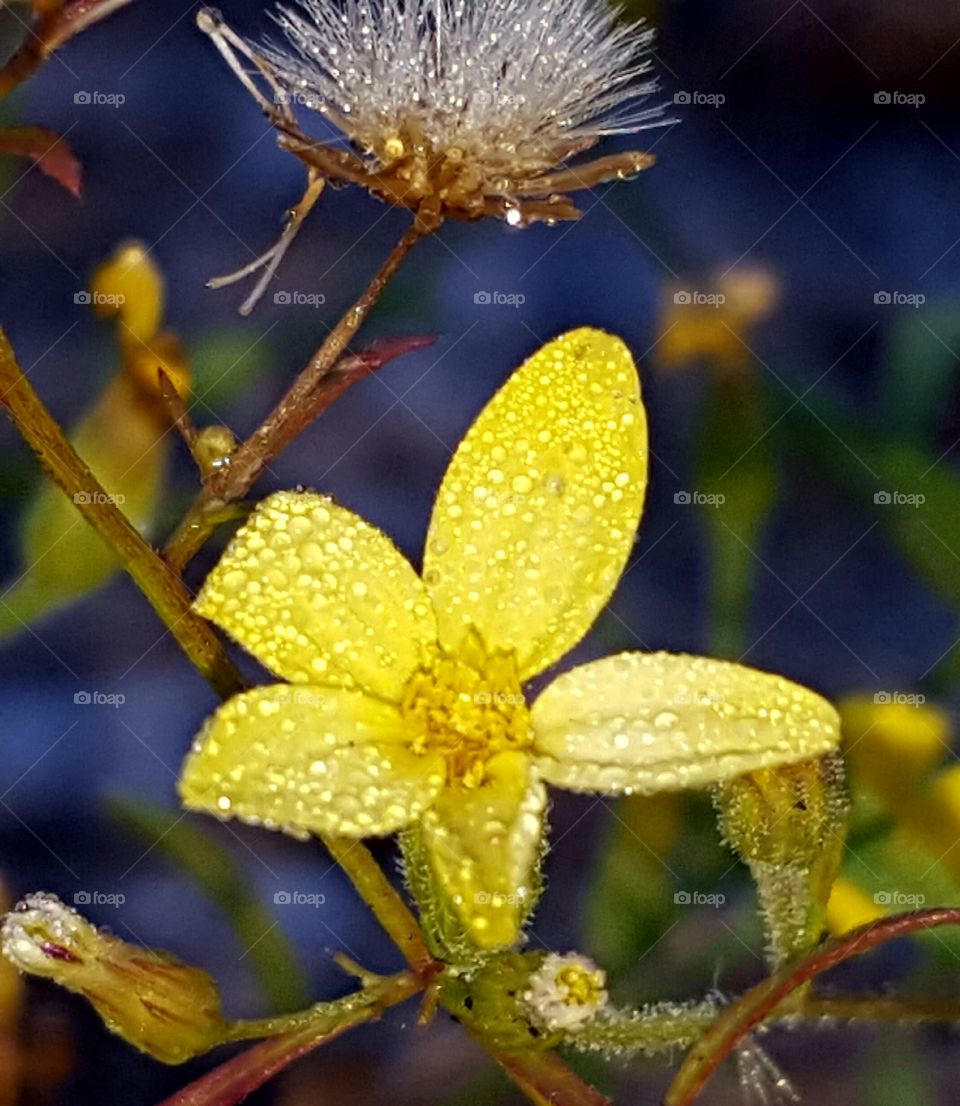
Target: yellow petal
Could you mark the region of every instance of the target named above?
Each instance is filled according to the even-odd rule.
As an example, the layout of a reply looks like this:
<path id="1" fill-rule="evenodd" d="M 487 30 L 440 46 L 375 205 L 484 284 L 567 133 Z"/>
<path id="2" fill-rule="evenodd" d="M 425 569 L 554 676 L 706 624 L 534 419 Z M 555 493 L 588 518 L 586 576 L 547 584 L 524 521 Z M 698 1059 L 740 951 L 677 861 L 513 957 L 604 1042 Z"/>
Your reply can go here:
<path id="1" fill-rule="evenodd" d="M 446 787 L 417 827 L 435 877 L 475 944 L 484 949 L 507 947 L 517 939 L 532 896 L 535 864 L 540 848 L 546 799 L 544 786 L 532 776 L 528 756 L 511 751 L 494 756 L 486 763 L 486 779 L 479 788 Z"/>
<path id="2" fill-rule="evenodd" d="M 398 699 L 407 680 L 436 640 L 435 623 L 428 598 L 414 570 L 383 533 L 332 501 L 312 493 L 282 492 L 269 496 L 240 530 L 202 588 L 195 608 L 226 630 L 275 674 L 294 682 L 357 686 L 390 700 Z"/>
<path id="3" fill-rule="evenodd" d="M 579 328 L 547 344 L 514 373 L 479 416 L 456 451 L 438 494 L 424 555 L 424 578 L 436 610 L 441 643 L 454 652 L 472 624 L 491 649 L 516 650 L 521 679 L 527 679 L 556 661 L 584 635 L 612 593 L 631 549 L 642 507 L 647 468 L 645 411 L 640 400 L 638 376 L 628 349 L 619 339 L 595 330 Z"/>
<path id="4" fill-rule="evenodd" d="M 624 653 L 573 669 L 547 688 L 532 707 L 531 718 L 540 774 L 550 783 L 573 790 L 648 793 L 703 786 L 756 770 L 820 756 L 839 744 L 839 719 L 833 707 L 819 695 L 781 677 L 725 661 L 687 655 Z"/>
<path id="5" fill-rule="evenodd" d="M 181 773 L 180 795 L 188 808 L 282 830 L 297 836 L 328 834 L 358 837 L 389 834 L 417 819 L 430 804 L 445 778 L 445 762 L 439 754 L 410 752 L 409 734 L 396 707 L 349 689 L 284 684 L 262 687 L 233 697 L 216 712 L 198 737 Z"/>

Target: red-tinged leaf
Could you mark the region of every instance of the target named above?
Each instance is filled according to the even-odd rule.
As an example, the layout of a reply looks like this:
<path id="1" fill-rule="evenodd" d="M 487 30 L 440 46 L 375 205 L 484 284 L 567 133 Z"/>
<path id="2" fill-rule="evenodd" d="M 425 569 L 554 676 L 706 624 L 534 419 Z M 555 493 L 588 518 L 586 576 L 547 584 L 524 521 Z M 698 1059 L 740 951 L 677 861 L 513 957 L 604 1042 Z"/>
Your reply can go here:
<path id="1" fill-rule="evenodd" d="M 82 168 L 63 137 L 50 130 L 40 127 L 28 126 L 0 129 L 0 152 L 32 159 L 41 171 L 56 181 L 76 197 L 80 197 L 82 189 Z"/>
<path id="2" fill-rule="evenodd" d="M 62 4 L 34 3 L 37 18 L 25 41 L 0 70 L 0 96 L 5 95 L 29 76 L 59 47 L 75 35 L 132 1 L 130 0 L 67 0 Z"/>
<path id="3" fill-rule="evenodd" d="M 749 991 L 723 1013 L 688 1054 L 663 1101 L 663 1106 L 692 1106 L 715 1071 L 748 1035 L 759 1025 L 792 993 L 847 959 L 861 955 L 891 940 L 943 925 L 960 924 L 960 908 L 941 907 L 895 915 L 868 924 L 823 944 L 808 957 L 785 966 Z"/>

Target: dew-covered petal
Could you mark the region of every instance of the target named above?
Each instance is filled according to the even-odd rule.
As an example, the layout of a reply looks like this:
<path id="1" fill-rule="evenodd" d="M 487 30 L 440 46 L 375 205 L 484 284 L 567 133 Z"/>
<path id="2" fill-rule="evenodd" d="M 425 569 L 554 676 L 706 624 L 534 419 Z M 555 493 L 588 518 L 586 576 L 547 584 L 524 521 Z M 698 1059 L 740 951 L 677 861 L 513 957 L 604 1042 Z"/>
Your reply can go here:
<path id="1" fill-rule="evenodd" d="M 479 416 L 459 446 L 438 492 L 424 557 L 424 578 L 436 611 L 441 643 L 454 652 L 472 624 L 489 647 L 516 651 L 521 679 L 527 679 L 556 661 L 585 634 L 614 589 L 631 549 L 642 507 L 647 473 L 646 424 L 636 371 L 628 348 L 616 337 L 587 328 L 572 331 L 540 348 L 505 384 Z"/>
<path id="2" fill-rule="evenodd" d="M 703 657 L 662 653 L 623 653 L 575 668 L 552 683 L 534 703 L 531 714 L 539 773 L 551 784 L 574 790 L 620 793 L 668 791 L 703 786 L 759 769 L 819 756 L 836 747 L 840 739 L 839 718 L 831 704 L 815 693 L 784 678 L 733 663 Z"/>
<path id="3" fill-rule="evenodd" d="M 388 699 L 398 700 L 407 679 L 436 641 L 435 621 L 421 580 L 386 535 L 351 512 L 314 493 L 280 492 L 267 497 L 237 534 L 205 582 L 196 602 L 196 610 L 222 627 L 274 673 L 293 682 L 357 686 Z"/>
<path id="4" fill-rule="evenodd" d="M 432 801 L 444 779 L 445 763 L 436 753 L 413 754 L 410 749 L 408 732 L 397 708 L 351 689 L 281 684 L 258 688 L 231 698 L 208 721 L 185 761 L 179 786 L 181 798 L 188 808 L 288 832 L 293 835 L 331 834 L 355 837 L 389 834 L 417 819 Z"/>
<path id="5" fill-rule="evenodd" d="M 523 753 L 511 752 L 496 755 L 487 762 L 485 782 L 477 788 L 447 787 L 422 819 L 418 828 L 433 874 L 475 944 L 488 949 L 507 947 L 519 937 L 521 920 L 527 913 L 534 889 L 535 865 L 541 845 L 546 799 L 544 786 L 532 775 L 529 758 Z"/>

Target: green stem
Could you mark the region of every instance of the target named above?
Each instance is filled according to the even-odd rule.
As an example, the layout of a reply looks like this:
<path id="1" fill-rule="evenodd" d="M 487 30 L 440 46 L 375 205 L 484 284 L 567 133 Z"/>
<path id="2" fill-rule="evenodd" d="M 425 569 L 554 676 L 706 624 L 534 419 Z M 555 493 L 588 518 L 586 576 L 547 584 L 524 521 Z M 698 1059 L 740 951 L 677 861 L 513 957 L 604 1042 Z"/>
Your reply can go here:
<path id="1" fill-rule="evenodd" d="M 232 1058 L 165 1100 L 159 1106 L 233 1106 L 294 1061 L 359 1024 L 375 1019 L 382 1011 L 407 999 L 422 989 L 422 981 L 412 973 L 402 973 L 383 980 L 380 986 L 369 988 L 332 1003 L 322 1003 L 300 1015 L 263 1022 L 238 1023 L 232 1040 L 239 1040 L 275 1031 L 270 1024 L 289 1023 L 290 1031 L 274 1036 Z"/>
<path id="2" fill-rule="evenodd" d="M 232 1024 L 223 1043 L 273 1037 L 291 1037 L 313 1039 L 329 1036 L 332 1032 L 371 1018 L 387 1007 L 403 1001 L 424 988 L 423 980 L 412 972 L 402 972 L 389 977 L 384 977 L 356 992 L 334 1001 L 317 1003 L 305 1010 L 263 1019 L 239 1021 Z"/>
<path id="3" fill-rule="evenodd" d="M 5 333 L 0 329 L 0 401 L 48 474 L 76 505 L 79 512 L 109 546 L 198 670 L 224 698 L 241 690 L 245 683 L 207 622 L 191 611 L 192 596 L 180 579 L 140 535 L 74 449 L 21 370 Z"/>

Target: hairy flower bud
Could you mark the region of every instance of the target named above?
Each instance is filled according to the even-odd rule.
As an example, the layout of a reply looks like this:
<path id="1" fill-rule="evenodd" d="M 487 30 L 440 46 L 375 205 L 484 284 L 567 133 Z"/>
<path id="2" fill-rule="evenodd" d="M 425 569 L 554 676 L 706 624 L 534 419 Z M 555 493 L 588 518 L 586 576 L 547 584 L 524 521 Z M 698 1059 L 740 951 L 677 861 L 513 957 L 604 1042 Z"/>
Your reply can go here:
<path id="1" fill-rule="evenodd" d="M 0 939 L 3 954 L 22 971 L 50 979 L 89 1000 L 110 1029 L 141 1050 L 166 1063 L 178 1064 L 210 1049 L 225 1039 L 229 1028 L 221 1013 L 219 994 L 212 979 L 202 970 L 183 964 L 169 954 L 136 947 L 98 929 L 52 894 L 38 893 L 27 896 L 3 921 Z"/>
<path id="2" fill-rule="evenodd" d="M 842 762 L 836 753 L 824 757 L 756 771 L 722 783 L 714 793 L 720 828 L 726 841 L 750 868 L 756 882 L 766 923 L 768 950 L 775 965 L 807 950 L 818 941 L 824 928 L 826 904 L 842 858 L 844 825 L 848 808 Z"/>

